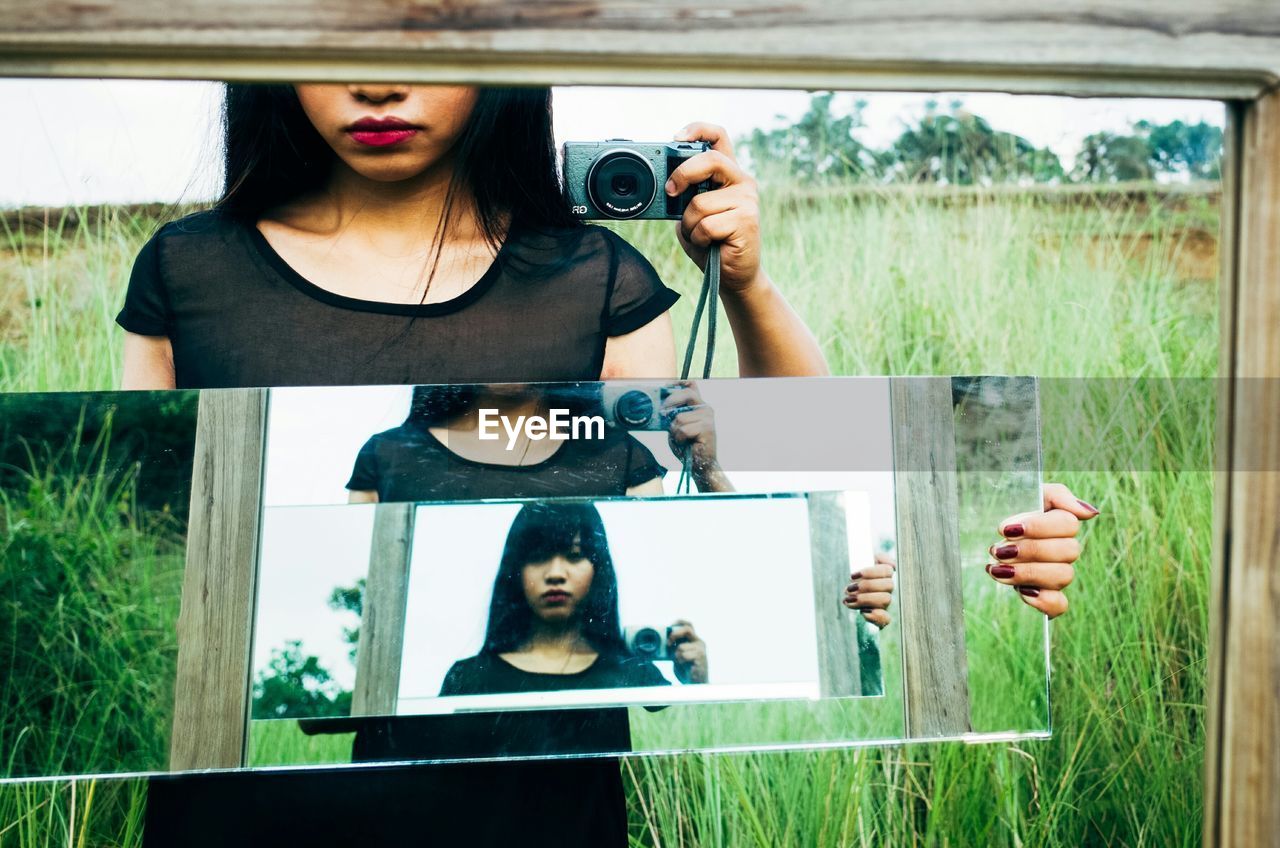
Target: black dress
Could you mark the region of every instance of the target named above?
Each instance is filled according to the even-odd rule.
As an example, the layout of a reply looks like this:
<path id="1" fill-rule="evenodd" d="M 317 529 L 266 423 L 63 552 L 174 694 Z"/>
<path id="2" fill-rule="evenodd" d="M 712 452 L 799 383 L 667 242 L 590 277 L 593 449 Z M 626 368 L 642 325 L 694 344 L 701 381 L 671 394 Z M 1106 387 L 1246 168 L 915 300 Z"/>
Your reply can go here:
<path id="1" fill-rule="evenodd" d="M 163 228 L 139 253 L 118 323 L 133 333 L 170 337 L 178 386 L 182 388 L 368 384 L 416 384 L 598 380 L 607 338 L 637 329 L 670 308 L 678 296 L 664 285 L 650 264 L 621 238 L 598 226 L 551 233 L 516 223 L 492 267 L 472 289 L 449 302 L 419 306 L 384 304 L 336 296 L 314 286 L 288 267 L 253 226 L 217 212 L 195 214 Z M 550 762 L 383 767 L 288 774 L 243 773 L 161 776 L 150 781 L 144 841 L 145 846 L 305 845 L 626 845 L 626 811 L 620 772 L 614 760 L 584 759 Z M 444 785 L 450 792 L 423 797 Z M 511 497 L 499 489 L 489 497 Z"/>

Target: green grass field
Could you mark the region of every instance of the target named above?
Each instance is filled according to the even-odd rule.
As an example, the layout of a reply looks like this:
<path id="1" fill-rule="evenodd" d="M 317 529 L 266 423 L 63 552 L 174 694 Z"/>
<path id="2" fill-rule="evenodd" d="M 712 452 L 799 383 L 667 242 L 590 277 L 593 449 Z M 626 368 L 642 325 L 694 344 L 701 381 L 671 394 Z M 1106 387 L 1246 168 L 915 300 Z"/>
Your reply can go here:
<path id="1" fill-rule="evenodd" d="M 1104 512 L 1088 525 L 1069 615 L 1053 624 L 1053 739 L 978 746 L 927 744 L 874 750 L 636 758 L 626 762 L 634 844 L 659 846 L 1192 846 L 1200 840 L 1213 410 L 1143 398 L 1117 417 L 1100 388 L 1095 403 L 1067 404 L 1046 396 L 1043 432 L 1046 479 L 1061 480 Z M 1216 199 L 1107 196 L 999 193 L 950 203 L 906 193 L 807 196 L 764 187 L 765 265 L 819 338 L 836 374 L 1033 374 L 1048 378 L 1213 377 L 1217 369 Z M 109 323 L 121 300 L 132 257 L 156 221 L 121 211 L 71 226 L 8 222 L 0 246 L 0 383 L 4 390 L 111 388 L 118 379 L 119 334 Z M 138 784 L 97 781 L 0 788 L 0 846 L 138 845 L 143 795 Z M 621 229 L 686 296 L 676 308 L 677 339 L 686 332 L 700 275 L 678 250 L 668 224 L 634 224 Z M 733 346 L 724 344 L 717 361 L 717 374 L 735 373 Z M 1098 459 L 1142 455 L 1145 463 L 1129 469 Z M 978 693 L 987 709 L 1000 709 L 1000 691 Z"/>

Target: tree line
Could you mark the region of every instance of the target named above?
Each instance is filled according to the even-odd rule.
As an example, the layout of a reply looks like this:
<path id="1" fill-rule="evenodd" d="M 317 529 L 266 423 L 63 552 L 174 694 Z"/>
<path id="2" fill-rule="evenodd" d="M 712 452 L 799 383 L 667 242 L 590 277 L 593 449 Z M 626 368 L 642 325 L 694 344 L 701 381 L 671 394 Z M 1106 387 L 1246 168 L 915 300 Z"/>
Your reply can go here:
<path id="1" fill-rule="evenodd" d="M 953 101 L 945 108 L 930 100 L 922 117 L 907 126 L 886 148 L 875 148 L 858 140 L 856 131 L 864 127 L 865 100 L 858 102 L 850 113 L 839 115 L 832 112 L 833 92 L 812 94 L 808 111 L 790 126 L 768 130 L 757 129 L 737 142 L 764 176 L 780 168 L 805 181 L 854 181 L 878 183 L 932 183 L 958 185 L 1085 183 L 1168 180 L 1218 180 L 1224 139 L 1221 128 L 1203 121 L 1193 124 L 1177 120 L 1161 125 L 1144 120 L 1133 123 L 1128 133 L 1101 131 L 1088 135 L 1069 170 L 1051 148 L 1039 147 L 1017 134 L 995 130 L 986 119 L 965 109 L 962 101 Z"/>

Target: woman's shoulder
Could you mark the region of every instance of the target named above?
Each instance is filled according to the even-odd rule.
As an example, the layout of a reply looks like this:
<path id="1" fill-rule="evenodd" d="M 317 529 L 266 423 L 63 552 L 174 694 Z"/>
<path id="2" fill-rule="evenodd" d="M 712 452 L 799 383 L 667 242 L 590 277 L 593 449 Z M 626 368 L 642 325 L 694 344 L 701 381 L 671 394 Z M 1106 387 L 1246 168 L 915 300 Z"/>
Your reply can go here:
<path id="1" fill-rule="evenodd" d="M 598 224 L 586 223 L 574 226 L 549 226 L 522 221 L 516 223 L 511 231 L 513 248 L 518 258 L 537 264 L 571 263 L 576 266 L 586 262 L 597 261 L 609 264 L 618 264 L 637 261 L 646 262 L 642 254 L 623 237 L 607 227 Z"/>
<path id="2" fill-rule="evenodd" d="M 224 211 L 216 208 L 193 212 L 159 226 L 150 241 L 163 241 L 222 236 L 232 232 L 238 232 L 242 227 L 240 222 Z"/>
<path id="3" fill-rule="evenodd" d="M 646 686 L 669 685 L 669 682 L 653 662 L 648 659 L 628 654 L 618 656 L 614 659 L 618 672 L 628 686 Z"/>

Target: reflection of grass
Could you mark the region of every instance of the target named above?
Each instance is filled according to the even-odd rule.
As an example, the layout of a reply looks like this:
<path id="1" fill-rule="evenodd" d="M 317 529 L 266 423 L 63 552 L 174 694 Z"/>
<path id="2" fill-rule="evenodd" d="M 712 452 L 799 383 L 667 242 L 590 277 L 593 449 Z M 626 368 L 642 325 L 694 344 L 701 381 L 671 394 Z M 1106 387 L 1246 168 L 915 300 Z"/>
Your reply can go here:
<path id="1" fill-rule="evenodd" d="M 306 735 L 300 730 L 296 721 L 287 719 L 253 721 L 250 726 L 248 761 L 250 765 L 286 765 L 316 763 L 342 763 L 351 761 L 354 733 Z"/>
<path id="2" fill-rule="evenodd" d="M 633 842 L 668 845 L 1191 845 L 1199 841 L 1211 482 L 1183 469 L 1209 466 L 1211 419 L 1165 413 L 1110 430 L 1116 457 L 1151 444 L 1142 427 L 1151 425 L 1158 439 L 1151 474 L 1075 472 L 1107 407 L 1099 403 L 1070 420 L 1045 414 L 1046 477 L 1068 483 L 1106 513 L 1090 525 L 1070 615 L 1054 628 L 1054 740 L 989 746 L 915 746 L 898 750 L 629 759 Z M 764 187 L 765 264 L 823 344 L 836 374 L 1022 373 L 1049 376 L 1213 376 L 1216 371 L 1216 291 L 1209 274 L 1216 211 L 1211 207 L 1170 211 L 1138 201 L 1047 203 L 1017 195 L 995 196 L 948 208 L 905 193 L 852 200 L 835 192 L 811 203 L 782 208 Z M 151 224 L 121 217 L 99 231 L 86 225 L 0 249 L 0 282 L 16 314 L 36 313 L 30 327 L 10 321 L 0 333 L 0 388 L 107 388 L 114 384 L 118 338 L 111 325 L 134 252 Z M 689 324 L 698 275 L 674 245 L 669 225 L 635 224 L 621 229 L 686 296 L 675 310 L 678 339 Z M 967 613 L 971 650 L 1017 656 L 1018 633 L 997 623 L 1030 621 L 1016 597 L 992 590 L 987 595 L 1000 614 Z M 0 811 L 0 843 L 48 812 L 38 787 Z M 976 701 L 998 714 L 1000 685 L 994 675 Z M 726 343 L 719 348 L 717 374 L 733 373 L 735 351 Z M 656 734 L 665 715 L 647 717 Z M 1024 669 L 1010 669 L 1010 680 L 1024 679 Z"/>
<path id="3" fill-rule="evenodd" d="M 0 493 L 0 753 L 0 777 L 161 769 L 167 762 L 173 683 L 176 670 L 176 621 L 182 563 L 182 531 L 171 515 L 139 508 L 134 468 L 115 470 L 106 462 L 109 425 L 90 449 L 82 453 L 49 451 L 30 454 L 30 468 Z M 133 784 L 84 782 L 76 785 L 0 786 L 0 845 L 65 845 L 73 831 L 115 834 L 117 826 L 136 834 L 144 794 Z M 79 434 L 72 432 L 68 443 L 79 443 Z"/>

